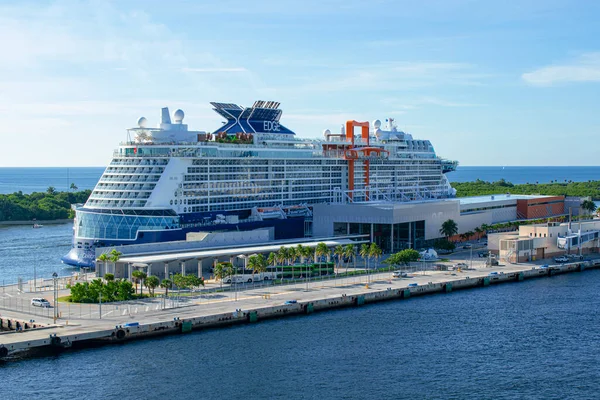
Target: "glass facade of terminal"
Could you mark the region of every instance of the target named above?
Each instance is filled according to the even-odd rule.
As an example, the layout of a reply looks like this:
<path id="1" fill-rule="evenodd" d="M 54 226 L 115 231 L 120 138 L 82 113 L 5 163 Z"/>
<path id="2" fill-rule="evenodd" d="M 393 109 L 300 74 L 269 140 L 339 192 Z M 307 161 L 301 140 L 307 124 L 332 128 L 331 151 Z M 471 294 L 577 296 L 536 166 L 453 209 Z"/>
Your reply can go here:
<path id="1" fill-rule="evenodd" d="M 334 223 L 334 235 L 355 235 L 360 234 L 369 235 L 370 239 L 380 247 L 386 253 L 399 251 L 403 249 L 412 248 L 421 248 L 425 246 L 425 221 L 417 221 L 412 222 L 393 224 L 350 223 Z"/>

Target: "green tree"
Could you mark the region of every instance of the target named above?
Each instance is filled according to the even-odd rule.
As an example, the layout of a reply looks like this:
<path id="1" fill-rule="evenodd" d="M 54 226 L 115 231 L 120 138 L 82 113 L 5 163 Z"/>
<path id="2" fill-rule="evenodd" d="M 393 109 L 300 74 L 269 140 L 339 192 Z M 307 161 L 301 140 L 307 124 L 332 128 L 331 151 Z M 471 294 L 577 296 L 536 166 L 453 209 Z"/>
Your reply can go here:
<path id="1" fill-rule="evenodd" d="M 78 187 L 74 184 L 76 183 L 71 183 L 70 186 L 70 190 L 76 191 L 77 189 L 78 191 Z"/>
<path id="2" fill-rule="evenodd" d="M 439 231 L 441 235 L 445 236 L 448 239 L 452 236 L 458 233 L 458 227 L 457 223 L 453 220 L 449 219 L 443 223 Z"/>
<path id="3" fill-rule="evenodd" d="M 104 275 L 106 275 L 107 271 L 107 264 L 109 260 L 109 255 L 106 253 L 102 253 L 97 259 L 98 262 L 102 262 L 104 265 Z"/>
<path id="4" fill-rule="evenodd" d="M 52 195 L 56 194 L 56 191 L 54 187 L 53 186 L 49 186 L 46 191 L 46 192 L 48 195 Z"/>
<path id="5" fill-rule="evenodd" d="M 290 247 L 286 249 L 286 252 L 288 261 L 288 265 L 292 265 L 292 279 L 295 279 L 294 269 L 295 263 L 298 257 L 297 250 L 297 249 L 293 247 Z"/>
<path id="6" fill-rule="evenodd" d="M 384 261 L 384 263 L 394 266 L 403 265 L 408 266 L 412 262 L 419 261 L 420 255 L 417 250 L 411 249 L 405 249 L 401 251 L 393 254 Z"/>
<path id="7" fill-rule="evenodd" d="M 360 248 L 359 253 L 360 256 L 362 257 L 366 267 L 368 273 L 369 270 L 370 258 L 370 245 L 367 243 L 363 243 Z"/>
<path id="8" fill-rule="evenodd" d="M 355 245 L 351 244 L 348 244 L 344 246 L 344 257 L 348 259 L 348 261 L 346 264 L 346 273 L 348 272 L 348 268 L 350 261 L 354 261 L 354 260 L 356 256 L 356 249 Z"/>
<path id="9" fill-rule="evenodd" d="M 581 204 L 581 209 L 585 211 L 589 214 L 593 213 L 596 209 L 596 206 L 594 202 L 590 200 L 584 200 Z"/>
<path id="10" fill-rule="evenodd" d="M 104 278 L 107 282 L 111 282 L 115 280 L 115 278 L 114 274 L 110 273 L 106 273 L 104 276 Z"/>
<path id="11" fill-rule="evenodd" d="M 114 270 L 116 270 L 116 264 L 119 260 L 122 254 L 122 253 L 115 249 L 112 249 L 110 253 L 109 252 L 110 262 L 113 263 Z"/>
<path id="12" fill-rule="evenodd" d="M 286 262 L 287 258 L 287 249 L 284 247 L 282 245 L 276 254 L 277 262 L 281 264 L 282 268 L 281 278 L 283 281 L 284 273 L 284 263 Z"/>
<path id="13" fill-rule="evenodd" d="M 327 262 L 329 262 L 329 260 L 331 252 L 329 248 L 325 243 L 321 242 L 319 242 L 315 248 L 315 261 L 319 263 L 320 265 L 322 257 L 325 256 L 327 257 Z"/>
<path id="14" fill-rule="evenodd" d="M 167 279 L 163 279 L 160 284 L 160 287 L 164 289 L 165 289 L 165 296 L 169 297 L 168 296 L 168 292 L 170 288 L 171 289 L 173 285 L 173 283 L 171 280 Z"/>
<path id="15" fill-rule="evenodd" d="M 252 271 L 252 279 L 254 282 L 254 275 L 256 272 L 261 273 L 266 271 L 267 262 L 262 254 L 257 254 L 259 255 L 253 255 L 249 257 L 248 262 L 248 266 Z"/>
<path id="16" fill-rule="evenodd" d="M 333 253 L 337 256 L 336 265 L 336 274 L 339 272 L 339 268 L 341 268 L 341 263 L 342 263 L 345 251 L 343 246 L 341 245 L 337 245 L 334 249 Z"/>
<path id="17" fill-rule="evenodd" d="M 375 259 L 377 264 L 379 263 L 379 258 L 382 256 L 383 252 L 381 248 L 375 243 L 371 243 L 370 247 L 369 248 L 369 257 Z"/>
<path id="18" fill-rule="evenodd" d="M 225 264 L 221 262 L 217 262 L 214 268 L 214 272 L 215 278 L 219 280 L 220 281 L 220 285 L 222 288 L 222 284 L 225 277 Z"/>
<path id="19" fill-rule="evenodd" d="M 131 300 L 133 293 L 134 295 L 134 291 L 132 283 L 124 279 L 122 279 L 118 282 L 117 291 L 117 296 L 116 300 L 120 301 Z"/>
<path id="20" fill-rule="evenodd" d="M 135 284 L 135 292 L 137 295 L 138 287 L 138 283 L 141 283 L 144 276 L 145 279 L 145 273 L 139 270 L 134 270 L 132 273 L 132 279 L 134 280 Z"/>
<path id="21" fill-rule="evenodd" d="M 275 273 L 274 275 L 274 279 L 278 278 L 277 277 L 276 264 L 277 266 L 277 254 L 273 252 L 270 252 L 267 259 L 267 264 L 272 267 Z"/>
<path id="22" fill-rule="evenodd" d="M 147 278 L 146 277 L 145 283 L 149 290 L 152 297 L 153 296 L 154 298 L 154 294 L 155 288 L 159 286 L 160 282 L 158 277 L 152 275 Z"/>

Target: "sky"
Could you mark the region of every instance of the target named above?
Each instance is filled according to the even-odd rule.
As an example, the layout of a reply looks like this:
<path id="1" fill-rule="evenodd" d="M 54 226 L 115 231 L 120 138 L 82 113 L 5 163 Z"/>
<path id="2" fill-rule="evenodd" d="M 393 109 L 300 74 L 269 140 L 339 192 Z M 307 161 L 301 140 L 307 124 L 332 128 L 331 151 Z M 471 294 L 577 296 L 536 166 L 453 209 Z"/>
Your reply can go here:
<path id="1" fill-rule="evenodd" d="M 135 127 L 138 117 L 145 116 L 152 127 L 159 123 L 160 107 L 183 108 L 191 130 L 215 131 L 223 121 L 211 108 L 209 101 L 228 102 L 249 106 L 256 100 L 280 101 L 283 112 L 281 122 L 302 137 L 321 137 L 324 128 L 336 131 L 347 119 L 367 120 L 395 118 L 399 128 L 419 139 L 430 139 L 439 156 L 458 160 L 461 165 L 599 165 L 596 146 L 600 123 L 600 2 L 580 0 L 498 1 L 457 0 L 387 1 L 324 0 L 114 1 L 0 1 L 0 140 L 2 151 L 0 166 L 106 166 L 119 142 L 126 140 L 126 128 Z"/>

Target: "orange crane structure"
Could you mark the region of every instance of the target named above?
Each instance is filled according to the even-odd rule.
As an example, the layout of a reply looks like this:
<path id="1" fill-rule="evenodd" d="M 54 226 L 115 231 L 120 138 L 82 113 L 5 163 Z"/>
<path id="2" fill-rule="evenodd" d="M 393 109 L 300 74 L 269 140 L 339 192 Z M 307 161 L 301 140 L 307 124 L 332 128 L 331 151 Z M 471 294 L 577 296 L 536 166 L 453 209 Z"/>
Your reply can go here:
<path id="1" fill-rule="evenodd" d="M 355 161 L 360 160 L 364 161 L 365 173 L 366 200 L 370 200 L 370 194 L 368 189 L 370 182 L 369 169 L 370 171 L 370 157 L 374 154 L 381 157 L 381 153 L 386 153 L 389 157 L 389 151 L 376 147 L 370 147 L 369 122 L 360 122 L 353 120 L 346 121 L 346 127 L 345 131 L 346 135 L 346 141 L 351 143 L 351 147 L 344 151 L 344 158 L 348 163 L 348 180 L 349 198 L 353 198 L 354 185 L 355 181 L 354 177 L 355 173 Z M 358 147 L 355 144 L 355 138 L 354 131 L 355 127 L 361 127 L 361 132 L 362 146 Z"/>

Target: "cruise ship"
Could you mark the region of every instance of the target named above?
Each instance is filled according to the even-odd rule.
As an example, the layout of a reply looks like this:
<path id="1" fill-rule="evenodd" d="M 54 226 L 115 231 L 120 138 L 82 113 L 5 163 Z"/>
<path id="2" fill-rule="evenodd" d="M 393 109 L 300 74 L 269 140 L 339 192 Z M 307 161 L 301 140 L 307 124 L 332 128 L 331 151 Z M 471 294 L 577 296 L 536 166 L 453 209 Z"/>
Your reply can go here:
<path id="1" fill-rule="evenodd" d="M 182 109 L 170 114 L 168 107 L 162 109 L 160 123 L 157 128 L 149 128 L 147 118 L 139 118 L 137 126 L 127 130 L 127 138 L 114 153 L 111 161 L 85 204 L 76 208 L 72 249 L 62 260 L 66 264 L 83 267 L 94 267 L 97 248 L 122 245 L 184 240 L 188 232 L 243 231 L 272 226 L 276 240 L 312 236 L 312 205 L 376 201 L 397 202 L 453 197 L 455 193 L 445 174 L 456 169 L 457 162 L 443 159 L 437 156 L 430 141 L 414 139 L 411 134 L 398 130 L 393 120 L 366 122 L 348 121 L 335 133 L 325 129 L 322 139 L 301 138 L 281 123 L 282 111 L 277 101 L 256 101 L 251 108 L 229 103 L 211 103 L 214 110 L 224 118 L 224 124 L 212 132 L 188 130 Z"/>

